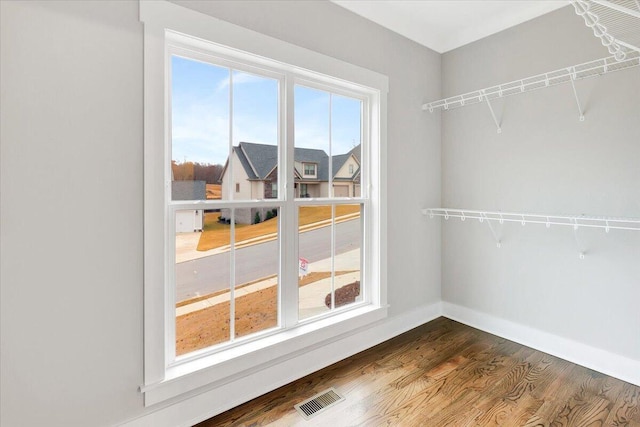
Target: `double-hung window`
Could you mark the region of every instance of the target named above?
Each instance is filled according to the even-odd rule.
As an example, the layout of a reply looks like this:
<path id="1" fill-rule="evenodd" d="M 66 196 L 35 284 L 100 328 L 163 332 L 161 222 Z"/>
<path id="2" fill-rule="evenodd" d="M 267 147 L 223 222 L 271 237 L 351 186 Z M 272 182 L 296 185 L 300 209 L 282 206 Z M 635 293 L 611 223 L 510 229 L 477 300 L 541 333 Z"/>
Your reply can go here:
<path id="1" fill-rule="evenodd" d="M 317 336 L 319 342 L 381 318 L 386 313 L 383 252 L 384 124 L 386 77 L 293 46 L 249 32 L 246 38 L 258 40 L 244 44 L 232 35 L 247 31 L 223 22 L 211 27 L 194 25 L 193 36 L 184 35 L 189 19 L 177 25 L 175 32 L 167 22 L 155 24 L 155 11 L 145 23 L 145 386 L 150 404 L 243 372 L 242 364 L 233 361 L 249 353 L 259 366 L 310 346 L 302 337 Z M 339 172 L 345 164 L 359 164 L 357 182 Z M 348 186 L 361 188 L 356 197 L 345 197 L 334 190 Z M 196 370 L 204 372 L 196 381 L 188 376 Z M 282 57 L 284 51 L 297 52 L 299 56 Z M 164 4 L 159 8 L 167 11 L 178 6 Z M 181 226 L 191 219 L 199 224 Z M 141 6 L 143 12 L 158 5 Z M 312 70 L 325 59 L 320 71 Z M 264 52 L 273 52 L 274 58 L 265 57 Z M 259 44 L 261 55 L 252 53 Z M 195 21 L 207 18 L 194 14 Z"/>

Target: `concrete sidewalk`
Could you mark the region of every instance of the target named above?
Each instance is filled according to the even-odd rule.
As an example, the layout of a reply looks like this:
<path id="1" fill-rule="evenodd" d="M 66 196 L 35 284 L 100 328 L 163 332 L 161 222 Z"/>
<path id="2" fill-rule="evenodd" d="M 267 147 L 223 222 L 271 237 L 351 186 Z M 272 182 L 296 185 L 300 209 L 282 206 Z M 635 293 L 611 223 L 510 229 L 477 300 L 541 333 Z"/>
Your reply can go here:
<path id="1" fill-rule="evenodd" d="M 299 288 L 299 316 L 301 320 L 329 310 L 324 303 L 326 295 L 331 291 L 331 278 L 326 278 Z M 335 289 L 360 279 L 360 250 L 356 249 L 336 256 L 335 271 L 358 270 L 351 273 L 335 276 Z M 230 298 L 230 292 L 224 292 L 206 299 L 176 308 L 176 316 L 179 316 L 204 309 L 224 302 L 228 302 Z M 270 287 L 277 284 L 277 277 L 273 277 L 236 289 L 234 294 L 238 297 Z M 326 259 L 309 264 L 309 273 L 330 271 L 331 265 L 331 259 Z"/>

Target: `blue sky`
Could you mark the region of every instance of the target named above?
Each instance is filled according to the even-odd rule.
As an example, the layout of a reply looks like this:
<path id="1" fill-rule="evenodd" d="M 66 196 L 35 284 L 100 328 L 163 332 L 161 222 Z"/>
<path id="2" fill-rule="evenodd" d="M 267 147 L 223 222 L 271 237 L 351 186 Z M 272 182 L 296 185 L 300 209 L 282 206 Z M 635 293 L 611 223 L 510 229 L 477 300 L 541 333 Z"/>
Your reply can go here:
<path id="1" fill-rule="evenodd" d="M 178 162 L 189 161 L 224 165 L 228 154 L 229 124 L 230 69 L 179 57 L 172 56 L 172 159 Z M 329 117 L 331 116 L 331 149 L 333 155 L 346 153 L 360 142 L 360 101 L 296 85 L 295 94 L 295 147 L 317 148 L 329 153 Z M 237 71 L 233 71 L 233 145 L 242 141 L 276 145 L 277 139 L 278 81 Z M 328 109 L 331 96 L 331 114 Z"/>

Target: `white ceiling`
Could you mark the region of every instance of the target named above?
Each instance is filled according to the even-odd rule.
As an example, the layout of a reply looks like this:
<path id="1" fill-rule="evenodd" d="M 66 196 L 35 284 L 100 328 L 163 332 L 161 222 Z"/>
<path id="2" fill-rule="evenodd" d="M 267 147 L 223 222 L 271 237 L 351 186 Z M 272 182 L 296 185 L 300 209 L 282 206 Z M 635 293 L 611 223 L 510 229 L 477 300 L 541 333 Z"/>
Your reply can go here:
<path id="1" fill-rule="evenodd" d="M 537 0 L 531 1 L 519 0 L 331 0 L 336 4 L 440 53 L 448 51 L 568 5 L 570 1 L 558 0 L 549 1 Z"/>

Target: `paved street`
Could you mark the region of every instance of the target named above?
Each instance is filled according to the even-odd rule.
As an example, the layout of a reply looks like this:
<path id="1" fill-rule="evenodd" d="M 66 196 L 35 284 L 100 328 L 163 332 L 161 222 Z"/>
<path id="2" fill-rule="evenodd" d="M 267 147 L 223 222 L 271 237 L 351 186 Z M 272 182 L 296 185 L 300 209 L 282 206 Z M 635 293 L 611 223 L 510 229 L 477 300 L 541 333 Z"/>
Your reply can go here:
<path id="1" fill-rule="evenodd" d="M 177 289 L 176 302 L 191 298 L 212 293 L 229 287 L 230 260 L 229 251 L 218 254 L 176 264 Z M 278 257 L 277 240 L 244 247 L 236 250 L 236 283 L 243 284 L 277 274 Z M 331 253 L 330 242 L 330 227 L 325 227 L 299 234 L 300 255 L 309 261 L 313 262 L 329 258 Z M 360 219 L 342 222 L 336 225 L 336 255 L 358 248 L 361 239 Z"/>

